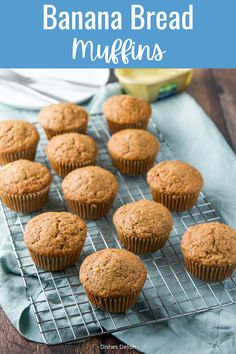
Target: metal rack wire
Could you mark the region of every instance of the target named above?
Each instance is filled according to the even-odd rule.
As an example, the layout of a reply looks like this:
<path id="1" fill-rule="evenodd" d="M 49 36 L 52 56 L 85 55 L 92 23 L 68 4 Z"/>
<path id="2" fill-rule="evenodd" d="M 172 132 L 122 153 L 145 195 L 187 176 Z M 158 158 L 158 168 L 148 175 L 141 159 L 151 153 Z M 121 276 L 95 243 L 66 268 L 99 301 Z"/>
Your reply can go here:
<path id="1" fill-rule="evenodd" d="M 111 211 L 103 218 L 98 221 L 87 221 L 88 233 L 80 261 L 72 267 L 62 272 L 48 272 L 38 268 L 34 265 L 25 246 L 23 239 L 23 233 L 25 225 L 31 218 L 40 213 L 51 210 L 57 211 L 66 210 L 61 191 L 61 179 L 52 170 L 53 180 L 50 193 L 50 200 L 43 209 L 29 215 L 18 214 L 1 205 L 2 212 L 9 232 L 9 236 L 25 287 L 25 295 L 30 301 L 40 332 L 45 343 L 50 344 L 77 341 L 91 337 L 153 323 L 157 323 L 229 305 L 236 302 L 236 273 L 231 277 L 220 283 L 207 284 L 192 277 L 184 268 L 180 248 L 181 236 L 189 226 L 198 223 L 220 220 L 218 213 L 211 205 L 202 193 L 199 198 L 197 203 L 191 211 L 180 213 L 173 213 L 174 225 L 168 243 L 159 251 L 154 253 L 141 256 L 148 270 L 148 278 L 135 306 L 124 314 L 114 314 L 106 313 L 95 308 L 90 304 L 79 281 L 78 273 L 80 264 L 87 255 L 106 247 L 120 247 L 112 222 L 112 216 L 115 209 L 125 203 L 151 197 L 150 192 L 145 180 L 145 176 L 131 177 L 122 175 L 114 169 L 108 156 L 106 145 L 109 135 L 103 118 L 99 115 L 92 118 L 89 127 L 88 132 L 97 142 L 99 146 L 99 156 L 97 164 L 111 170 L 118 178 L 120 189 Z M 161 140 L 161 151 L 158 157 L 158 161 L 175 158 L 174 154 L 168 144 L 152 121 L 149 128 Z M 41 138 L 36 160 L 50 166 L 45 156 L 46 138 L 41 128 L 37 125 Z"/>

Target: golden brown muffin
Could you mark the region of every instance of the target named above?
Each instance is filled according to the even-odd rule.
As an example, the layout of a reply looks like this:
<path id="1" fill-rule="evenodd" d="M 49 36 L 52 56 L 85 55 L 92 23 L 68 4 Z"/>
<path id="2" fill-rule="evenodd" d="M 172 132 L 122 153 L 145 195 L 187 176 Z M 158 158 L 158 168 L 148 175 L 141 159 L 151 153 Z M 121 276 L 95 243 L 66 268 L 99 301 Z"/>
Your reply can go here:
<path id="1" fill-rule="evenodd" d="M 39 135 L 36 127 L 32 124 L 24 121 L 18 120 L 7 120 L 0 122 L 0 164 L 4 165 L 10 162 L 21 159 L 34 160 L 35 155 L 39 139 Z"/>
<path id="2" fill-rule="evenodd" d="M 62 183 L 62 190 L 66 201 L 70 210 L 84 218 L 95 219 L 105 216 L 112 206 L 113 202 L 118 191 L 118 183 L 116 177 L 108 171 L 98 166 L 89 166 L 80 168 L 73 171 L 66 176 Z"/>
<path id="3" fill-rule="evenodd" d="M 28 213 L 36 210 L 42 207 L 47 202 L 51 181 L 51 175 L 47 168 L 40 163 L 34 162 L 27 160 L 18 160 L 4 166 L 0 172 L 0 195 L 3 203 L 12 210 L 23 213 Z"/>
<path id="4" fill-rule="evenodd" d="M 74 132 L 85 134 L 86 132 L 88 121 L 88 113 L 81 107 L 72 103 L 60 103 L 56 104 L 52 104 L 42 109 L 39 114 L 39 121 L 42 126 L 43 127 L 47 137 L 49 139 L 56 135 L 65 133 Z"/>
<path id="5" fill-rule="evenodd" d="M 34 263 L 41 268 L 51 271 L 56 271 L 64 269 L 74 264 L 78 259 L 85 241 L 86 235 L 86 225 L 84 221 L 77 216 L 67 212 L 48 212 L 39 215 L 30 220 L 26 226 L 24 236 L 24 240 Z"/>
<path id="6" fill-rule="evenodd" d="M 113 312 L 124 312 L 134 305 L 147 277 L 147 271 L 142 261 L 135 255 L 129 251 L 117 249 L 105 249 L 92 254 L 87 257 L 82 264 L 80 270 L 80 280 L 91 303 L 95 306 L 106 311 Z"/>
<path id="7" fill-rule="evenodd" d="M 103 112 L 108 124 L 111 134 L 123 129 L 133 128 L 136 129 L 146 129 L 149 119 L 151 115 L 152 111 L 150 104 L 146 101 L 140 98 L 128 95 L 117 95 L 110 98 L 105 102 Z"/>
<path id="8" fill-rule="evenodd" d="M 185 233 L 182 239 L 181 246 L 186 268 L 190 271 L 192 275 L 202 280 L 211 282 L 214 281 L 221 281 L 230 276 L 236 267 L 236 230 L 222 223 L 216 222 L 209 223 L 201 224 L 190 227 Z"/>
<path id="9" fill-rule="evenodd" d="M 156 156 L 160 149 L 160 145 L 158 140 L 155 136 L 144 130 L 140 129 L 127 129 L 116 133 L 111 137 L 108 143 L 108 150 L 110 155 L 112 159 L 113 165 L 122 173 L 130 175 L 136 175 L 141 174 L 146 172 L 153 166 Z"/>
<path id="10" fill-rule="evenodd" d="M 171 161 L 164 161 L 156 165 L 151 169 L 149 171 L 147 175 L 147 180 L 154 200 L 163 204 L 169 209 L 175 211 L 182 211 L 191 209 L 197 201 L 199 194 L 203 187 L 203 177 L 197 169 L 188 164 L 178 160 Z"/>
<path id="11" fill-rule="evenodd" d="M 144 254 L 145 253 L 155 252 L 165 245 L 173 225 L 172 216 L 166 207 L 153 201 L 145 200 L 139 200 L 141 201 L 134 202 L 121 206 L 115 213 L 113 217 L 113 221 L 118 234 L 119 239 L 122 245 L 131 252 Z"/>
<path id="12" fill-rule="evenodd" d="M 68 133 L 66 134 L 58 135 L 52 138 L 48 143 L 46 149 L 46 153 L 49 160 L 53 168 L 57 174 L 64 177 L 70 172 L 77 168 L 81 167 L 95 164 L 98 152 L 98 148 L 96 142 L 92 138 L 88 136 L 83 134 L 73 133 Z"/>

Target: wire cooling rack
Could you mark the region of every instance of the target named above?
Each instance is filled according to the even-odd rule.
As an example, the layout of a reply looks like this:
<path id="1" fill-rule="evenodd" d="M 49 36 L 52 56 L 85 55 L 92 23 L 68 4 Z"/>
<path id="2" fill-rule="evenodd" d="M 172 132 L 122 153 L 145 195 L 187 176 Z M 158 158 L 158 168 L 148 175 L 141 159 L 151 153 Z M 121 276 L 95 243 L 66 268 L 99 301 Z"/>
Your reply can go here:
<path id="1" fill-rule="evenodd" d="M 124 314 L 110 314 L 97 309 L 90 304 L 80 283 L 78 275 L 80 265 L 84 258 L 91 253 L 107 247 L 120 247 L 112 222 L 112 217 L 115 209 L 126 203 L 146 198 L 151 200 L 151 195 L 144 176 L 132 177 L 122 175 L 114 169 L 108 155 L 106 146 L 109 135 L 106 124 L 102 115 L 92 118 L 87 132 L 96 140 L 99 146 L 99 155 L 97 164 L 106 168 L 117 176 L 120 188 L 112 209 L 105 217 L 99 220 L 87 222 L 88 233 L 81 257 L 78 263 L 62 272 L 48 272 L 36 267 L 32 262 L 23 240 L 23 233 L 26 223 L 33 217 L 43 212 L 51 210 L 58 211 L 66 210 L 61 191 L 61 179 L 52 170 L 53 180 L 50 193 L 50 200 L 43 209 L 30 215 L 17 214 L 2 205 L 2 212 L 9 231 L 9 235 L 24 284 L 25 288 L 25 295 L 30 301 L 40 332 L 45 343 L 50 344 L 77 341 L 102 334 L 111 333 L 151 323 L 157 323 L 229 305 L 236 302 L 236 273 L 223 282 L 208 284 L 191 277 L 184 267 L 180 247 L 181 236 L 190 225 L 206 222 L 221 220 L 218 214 L 202 193 L 199 198 L 197 203 L 191 211 L 180 213 L 173 213 L 174 225 L 169 239 L 164 248 L 157 252 L 141 256 L 148 270 L 147 280 L 135 306 Z M 151 122 L 149 128 L 161 141 L 161 152 L 158 156 L 158 161 L 175 158 L 174 154 L 168 144 L 164 139 L 153 122 Z M 50 166 L 45 156 L 45 148 L 47 141 L 41 127 L 37 126 L 41 137 L 36 160 Z"/>

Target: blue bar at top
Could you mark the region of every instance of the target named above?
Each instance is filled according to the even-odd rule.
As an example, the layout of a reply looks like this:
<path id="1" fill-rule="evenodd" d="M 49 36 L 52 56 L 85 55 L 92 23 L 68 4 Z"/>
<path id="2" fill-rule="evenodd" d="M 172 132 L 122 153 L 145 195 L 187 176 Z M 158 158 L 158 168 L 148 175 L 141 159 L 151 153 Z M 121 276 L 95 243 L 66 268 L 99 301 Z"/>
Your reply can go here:
<path id="1" fill-rule="evenodd" d="M 110 0 L 35 0 L 8 0 L 0 3 L 0 37 L 1 41 L 0 68 L 33 68 L 120 67 L 175 67 L 179 68 L 192 67 L 232 68 L 236 67 L 236 50 L 234 45 L 236 9 L 236 0 L 155 0 L 139 1 L 121 0 L 117 2 Z"/>

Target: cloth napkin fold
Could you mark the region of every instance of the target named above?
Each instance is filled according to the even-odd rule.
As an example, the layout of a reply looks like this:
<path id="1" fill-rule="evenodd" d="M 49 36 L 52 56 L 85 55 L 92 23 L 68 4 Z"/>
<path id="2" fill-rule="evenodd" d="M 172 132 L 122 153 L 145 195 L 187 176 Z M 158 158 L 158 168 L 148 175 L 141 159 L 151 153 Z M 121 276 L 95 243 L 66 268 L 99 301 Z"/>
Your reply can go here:
<path id="1" fill-rule="evenodd" d="M 205 183 L 204 191 L 208 198 L 220 213 L 224 221 L 236 229 L 236 159 L 235 155 L 213 123 L 192 97 L 185 93 L 153 104 L 153 119 L 172 147 L 178 158 L 190 163 L 199 168 L 204 177 Z M 162 324 L 145 326 L 116 333 L 115 336 L 129 345 L 134 346 L 137 350 L 147 353 L 156 353 L 183 354 L 187 353 L 198 354 L 221 353 L 234 354 L 236 346 L 236 305 L 232 305 L 225 308 L 206 312 L 201 314 L 169 321 Z M 42 338 L 35 320 L 30 301 L 26 296 L 22 280 L 9 239 L 2 214 L 0 220 L 1 233 L 0 250 L 0 304 L 12 323 L 21 334 L 30 340 L 42 343 Z M 111 84 L 99 90 L 95 96 L 85 107 L 92 113 L 101 112 L 104 99 L 120 92 L 119 84 Z M 37 112 L 21 111 L 4 106 L 0 106 L 0 119 L 16 118 L 36 121 Z M 31 293 L 34 298 L 40 299 L 42 295 L 36 278 L 30 277 Z"/>

